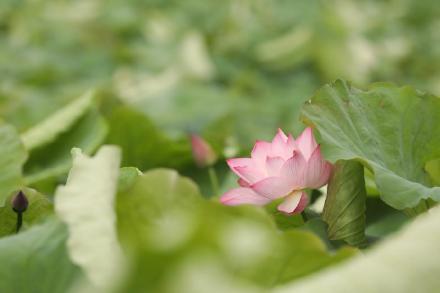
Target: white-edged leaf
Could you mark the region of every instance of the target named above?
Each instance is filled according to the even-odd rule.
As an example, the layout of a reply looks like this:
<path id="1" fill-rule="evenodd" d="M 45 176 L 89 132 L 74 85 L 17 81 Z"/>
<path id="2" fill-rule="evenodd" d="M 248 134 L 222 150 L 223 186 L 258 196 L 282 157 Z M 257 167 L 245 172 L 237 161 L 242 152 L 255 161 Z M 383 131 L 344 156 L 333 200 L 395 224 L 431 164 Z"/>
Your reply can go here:
<path id="1" fill-rule="evenodd" d="M 77 149 L 72 150 L 73 160 L 73 166 L 69 174 L 66 185 L 58 187 L 55 197 L 55 210 L 60 219 L 68 225 L 69 235 L 67 242 L 68 252 L 72 262 L 80 266 L 84 271 L 91 284 L 98 288 L 108 288 L 117 278 L 123 262 L 123 255 L 117 239 L 116 226 L 116 215 L 114 209 L 114 198 L 116 193 L 119 173 L 120 149 L 114 146 L 103 146 L 92 159 Z"/>

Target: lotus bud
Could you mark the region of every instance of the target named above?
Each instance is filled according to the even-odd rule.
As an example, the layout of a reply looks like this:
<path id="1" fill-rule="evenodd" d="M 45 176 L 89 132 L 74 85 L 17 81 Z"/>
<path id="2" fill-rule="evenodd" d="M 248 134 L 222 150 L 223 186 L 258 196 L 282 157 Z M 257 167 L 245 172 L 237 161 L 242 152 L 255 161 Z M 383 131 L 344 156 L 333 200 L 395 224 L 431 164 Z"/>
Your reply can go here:
<path id="1" fill-rule="evenodd" d="M 11 202 L 13 210 L 17 213 L 22 213 L 26 211 L 28 206 L 28 200 L 25 195 L 22 191 L 20 191 L 12 198 L 12 202 Z"/>
<path id="2" fill-rule="evenodd" d="M 193 158 L 197 166 L 202 167 L 200 168 L 212 166 L 216 161 L 217 160 L 217 156 L 213 149 L 212 148 L 204 139 L 199 136 L 193 133 L 190 137 L 191 141 Z"/>

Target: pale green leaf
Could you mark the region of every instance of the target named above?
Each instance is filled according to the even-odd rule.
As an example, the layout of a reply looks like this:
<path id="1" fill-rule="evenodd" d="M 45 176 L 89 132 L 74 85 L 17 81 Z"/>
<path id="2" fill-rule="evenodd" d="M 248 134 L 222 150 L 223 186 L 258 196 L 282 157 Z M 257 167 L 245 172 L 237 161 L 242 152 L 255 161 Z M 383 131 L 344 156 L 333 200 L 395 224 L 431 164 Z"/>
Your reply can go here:
<path id="1" fill-rule="evenodd" d="M 92 284 L 98 288 L 107 288 L 117 279 L 123 258 L 116 235 L 116 216 L 114 210 L 114 197 L 116 193 L 118 179 L 120 159 L 120 149 L 114 146 L 103 146 L 93 158 L 86 156 L 78 149 L 73 149 L 73 166 L 69 173 L 66 185 L 58 187 L 55 197 L 55 210 L 59 218 L 68 225 L 69 235 L 67 242 L 68 252 L 72 262 L 81 267 Z"/>
<path id="2" fill-rule="evenodd" d="M 440 234 L 436 233 L 440 219 L 440 207 L 435 207 L 425 214 L 421 215 L 400 232 L 392 236 L 371 250 L 337 267 L 322 272 L 300 281 L 279 288 L 271 292 L 277 293 L 342 292 L 375 293 L 373 292 L 402 293 L 425 292 L 438 292 L 440 285 L 439 277 L 440 271 L 440 255 L 437 250 L 440 245 Z"/>
<path id="3" fill-rule="evenodd" d="M 40 181 L 67 173 L 72 163 L 70 155 L 70 150 L 74 147 L 81 148 L 85 154 L 92 154 L 105 139 L 108 129 L 106 122 L 96 109 L 93 108 L 87 113 L 67 132 L 60 134 L 54 142 L 39 148 L 35 149 L 31 152 L 29 160 L 26 163 L 24 169 L 26 184 L 30 185 Z"/>
<path id="4" fill-rule="evenodd" d="M 4 124 L 0 126 L 0 207 L 5 204 L 5 199 L 13 192 L 18 190 L 23 185 L 22 172 L 22 167 L 27 158 L 27 154 L 24 148 L 17 132 L 14 127 Z"/>
<path id="5" fill-rule="evenodd" d="M 378 190 L 383 200 L 391 206 L 397 209 L 413 208 L 422 200 L 430 198 L 440 201 L 440 187 L 433 187 L 426 173 L 423 169 L 427 161 L 440 157 L 440 98 L 427 94 L 423 94 L 409 87 L 398 87 L 388 84 L 374 84 L 365 91 L 354 88 L 350 84 L 343 81 L 338 81 L 325 86 L 304 106 L 303 117 L 306 123 L 316 127 L 322 138 L 326 157 L 333 161 L 341 159 L 356 159 L 360 160 L 373 171 Z"/>
<path id="6" fill-rule="evenodd" d="M 118 192 L 124 191 L 128 189 L 136 182 L 136 178 L 141 175 L 142 175 L 142 172 L 138 169 L 134 167 L 124 167 L 120 169 L 118 183 Z"/>
<path id="7" fill-rule="evenodd" d="M 440 157 L 439 159 L 435 159 L 427 162 L 425 166 L 425 169 L 426 171 L 429 175 L 434 185 L 439 186 L 440 186 Z"/>
<path id="8" fill-rule="evenodd" d="M 119 145 L 122 150 L 122 167 L 134 166 L 142 170 L 146 170 L 150 168 L 159 166 L 164 167 L 172 166 L 177 168 L 192 162 L 190 145 L 187 139 L 179 140 L 173 140 L 169 138 L 158 128 L 154 125 L 150 119 L 136 109 L 125 107 L 119 107 L 113 111 L 108 118 L 109 126 L 109 133 L 105 143 Z"/>
<path id="9" fill-rule="evenodd" d="M 34 293 L 66 293 L 77 277 L 81 276 L 81 271 L 70 261 L 65 247 L 65 243 L 67 236 L 67 232 L 64 226 L 57 219 L 53 219 L 43 224 L 31 228 L 31 229 L 13 236 L 0 238 L 0 292 Z"/>
<path id="10" fill-rule="evenodd" d="M 205 276 L 211 285 L 219 283 L 226 279 L 231 283 L 242 282 L 262 287 L 270 287 L 301 277 L 347 258 L 354 254 L 356 250 L 347 247 L 332 253 L 328 252 L 323 242 L 311 232 L 293 230 L 283 233 L 277 228 L 273 218 L 263 208 L 250 206 L 232 207 L 223 206 L 219 202 L 206 200 L 201 195 L 196 185 L 173 170 L 157 169 L 136 177 L 135 181 L 129 188 L 119 192 L 117 200 L 118 224 L 119 235 L 124 246 L 131 254 L 134 265 L 128 280 L 121 292 L 131 292 L 141 287 L 144 291 L 161 292 L 177 292 L 169 289 L 169 284 L 174 284 L 183 292 L 192 292 L 192 280 L 182 281 L 188 270 L 196 270 L 200 262 L 211 264 L 206 269 L 222 272 L 222 278 Z M 212 292 L 207 287 L 203 287 L 206 292 Z"/>
<path id="11" fill-rule="evenodd" d="M 94 92 L 89 91 L 56 112 L 35 126 L 31 128 L 21 135 L 22 140 L 27 150 L 31 150 L 51 142 L 55 140 L 57 136 L 64 132 L 65 132 L 79 120 L 91 106 L 94 99 Z"/>

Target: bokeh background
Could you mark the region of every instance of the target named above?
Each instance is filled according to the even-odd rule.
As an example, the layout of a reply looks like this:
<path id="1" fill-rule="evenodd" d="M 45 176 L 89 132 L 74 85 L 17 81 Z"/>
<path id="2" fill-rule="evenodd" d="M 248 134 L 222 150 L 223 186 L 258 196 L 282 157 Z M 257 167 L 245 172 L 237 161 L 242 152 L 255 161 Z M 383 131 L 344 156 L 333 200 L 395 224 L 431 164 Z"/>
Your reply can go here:
<path id="1" fill-rule="evenodd" d="M 94 147 L 90 140 L 119 144 L 125 149 L 123 166 L 137 166 L 143 170 L 158 166 L 173 167 L 190 174 L 186 169 L 192 167 L 187 132 L 201 133 L 222 155 L 231 156 L 249 149 L 255 139 L 270 139 L 278 126 L 296 134 L 304 127 L 299 121 L 300 106 L 322 85 L 338 78 L 346 79 L 361 87 L 376 81 L 388 81 L 403 85 L 409 84 L 423 91 L 440 94 L 440 7 L 435 0 L 339 1 L 246 0 L 204 1 L 196 0 L 174 1 L 108 0 L 47 1 L 1 0 L 0 8 L 0 116 L 23 132 L 89 89 L 95 89 L 99 99 L 100 123 L 90 118 L 86 139 L 78 132 L 69 146 L 55 146 L 45 163 L 57 167 L 60 160 L 68 161 L 70 146 L 78 145 L 91 151 Z M 43 155 L 36 153 L 25 169 L 28 174 L 38 174 Z M 106 124 L 107 128 L 94 131 L 99 123 Z"/>
<path id="2" fill-rule="evenodd" d="M 315 215 L 305 222 L 300 215 L 288 217 L 276 211 L 276 204 L 262 209 L 251 207 L 232 208 L 220 205 L 217 200 L 200 200 L 199 186 L 205 197 L 215 196 L 206 170 L 194 166 L 188 133 L 198 133 L 212 145 L 219 158 L 214 168 L 219 176 L 221 192 L 236 185 L 236 177 L 227 168 L 224 157 L 247 155 L 256 139 L 272 139 L 278 127 L 296 135 L 305 127 L 300 118 L 302 105 L 323 85 L 338 78 L 351 81 L 356 87 L 364 88 L 373 82 L 391 82 L 440 95 L 440 6 L 437 0 L 51 0 L 0 0 L 0 123 L 12 124 L 15 128 L 2 125 L 3 137 L 13 137 L 5 143 L 1 178 L 22 180 L 27 195 L 32 202 L 25 216 L 25 226 L 52 215 L 51 199 L 57 186 L 64 183 L 72 165 L 71 148 L 78 147 L 91 156 L 102 144 L 116 144 L 122 149 L 122 167 L 135 167 L 147 172 L 134 187 L 126 187 L 139 179 L 136 168 L 122 168 L 116 207 L 118 236 L 124 249 L 131 252 L 132 265 L 120 292 L 220 293 L 229 292 L 259 292 L 257 288 L 271 288 L 296 280 L 354 255 L 358 251 L 340 242 L 328 240 L 326 224 Z M 85 273 L 70 261 L 66 248 L 67 228 L 55 219 L 0 241 L 0 258 L 4 264 L 0 274 L 0 292 L 66 292 Z M 365 286 L 355 278 L 347 277 L 360 291 L 386 284 L 389 292 L 415 291 L 430 287 L 438 289 L 438 238 L 436 216 L 393 242 L 374 259 L 365 261 L 378 266 L 389 257 L 395 261 L 384 272 L 360 265 L 360 270 Z M 372 175 L 367 173 L 366 232 L 372 245 L 395 232 L 410 220 L 403 212 L 392 209 L 380 200 Z M 1 211 L 1 237 L 15 233 L 15 214 L 10 207 Z M 45 118 L 65 114 L 59 125 L 44 124 Z M 193 179 L 197 185 L 169 170 L 149 170 L 157 167 L 172 168 Z M 92 174 L 84 184 L 86 189 L 97 181 Z M 383 283 L 370 280 L 371 272 L 381 276 Z M 321 192 L 315 191 L 310 195 L 314 205 Z M 24 160 L 23 176 L 18 172 Z M 84 208 L 96 209 L 92 202 Z M 24 141 L 26 151 L 17 145 Z M 84 95 L 91 90 L 93 97 Z"/>

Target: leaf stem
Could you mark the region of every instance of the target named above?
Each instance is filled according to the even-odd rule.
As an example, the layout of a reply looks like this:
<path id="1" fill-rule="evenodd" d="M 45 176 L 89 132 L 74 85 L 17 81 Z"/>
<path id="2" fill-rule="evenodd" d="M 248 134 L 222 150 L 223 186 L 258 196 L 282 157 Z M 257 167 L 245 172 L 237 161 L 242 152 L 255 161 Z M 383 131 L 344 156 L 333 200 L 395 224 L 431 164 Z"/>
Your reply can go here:
<path id="1" fill-rule="evenodd" d="M 217 195 L 220 193 L 219 188 L 218 177 L 214 168 L 212 166 L 208 168 L 208 171 L 211 184 L 213 193 L 216 195 Z"/>
<path id="2" fill-rule="evenodd" d="M 301 215 L 303 219 L 303 220 L 305 224 L 308 220 L 308 217 L 305 212 L 304 210 L 302 213 L 301 211 Z"/>
<path id="3" fill-rule="evenodd" d="M 23 213 L 21 212 L 17 212 L 17 218 L 16 229 L 16 233 L 18 233 L 22 225 L 22 219 L 23 215 L 22 217 Z"/>

